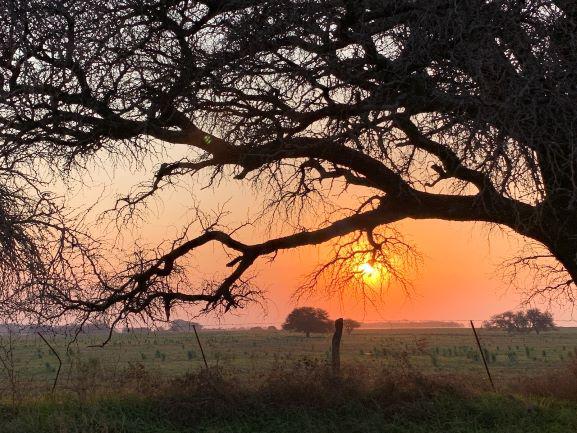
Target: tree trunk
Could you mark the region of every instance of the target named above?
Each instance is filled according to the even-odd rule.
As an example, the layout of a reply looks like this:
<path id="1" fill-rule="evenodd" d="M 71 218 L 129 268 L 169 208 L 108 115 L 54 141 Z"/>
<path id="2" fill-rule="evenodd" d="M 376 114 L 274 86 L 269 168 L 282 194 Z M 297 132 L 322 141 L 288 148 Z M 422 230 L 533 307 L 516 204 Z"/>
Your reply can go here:
<path id="1" fill-rule="evenodd" d="M 309 338 L 310 336 L 310 331 L 306 331 L 306 338 Z"/>
<path id="2" fill-rule="evenodd" d="M 577 284 L 577 234 L 574 229 L 570 230 L 566 230 L 565 236 L 562 237 L 560 233 L 555 233 L 557 236 L 556 240 L 549 243 L 544 243 L 549 249 L 555 257 L 561 264 L 570 276 L 571 281 L 567 281 L 567 286 L 572 282 Z"/>

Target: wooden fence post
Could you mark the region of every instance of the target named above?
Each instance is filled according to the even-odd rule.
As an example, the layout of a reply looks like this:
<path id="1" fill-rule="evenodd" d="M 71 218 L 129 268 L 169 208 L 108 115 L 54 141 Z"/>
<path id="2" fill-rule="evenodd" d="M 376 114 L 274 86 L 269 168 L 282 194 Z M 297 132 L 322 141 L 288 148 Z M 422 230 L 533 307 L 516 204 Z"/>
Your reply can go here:
<path id="1" fill-rule="evenodd" d="M 489 369 L 487 360 L 486 359 L 480 340 L 476 331 L 473 321 L 471 319 L 470 324 L 474 334 L 481 357 L 490 383 L 493 390 L 494 391 L 496 391 L 496 389 Z"/>
<path id="2" fill-rule="evenodd" d="M 335 331 L 333 335 L 332 342 L 332 349 L 331 354 L 332 368 L 334 373 L 338 373 L 340 370 L 340 347 L 342 335 L 343 327 L 343 320 L 344 319 L 340 318 L 335 321 Z"/>
<path id="3" fill-rule="evenodd" d="M 200 340 L 196 329 L 196 327 L 194 324 L 192 325 L 196 338 L 198 344 L 204 361 L 205 367 L 208 371 L 208 365 L 204 351 Z"/>

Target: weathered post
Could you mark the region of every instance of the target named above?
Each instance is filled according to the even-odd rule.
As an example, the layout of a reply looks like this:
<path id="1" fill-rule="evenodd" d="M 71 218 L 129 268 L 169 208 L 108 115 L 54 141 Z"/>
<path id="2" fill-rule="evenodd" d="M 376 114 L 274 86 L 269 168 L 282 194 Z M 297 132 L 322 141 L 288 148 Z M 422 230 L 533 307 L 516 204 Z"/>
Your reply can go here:
<path id="1" fill-rule="evenodd" d="M 472 329 L 475 337 L 480 354 L 490 383 L 493 390 L 494 391 L 496 390 L 488 365 L 482 346 L 474 325 L 473 321 L 471 319 L 470 324 Z"/>
<path id="2" fill-rule="evenodd" d="M 343 327 L 343 320 L 344 319 L 340 318 L 335 321 L 335 331 L 333 335 L 332 342 L 332 349 L 331 353 L 332 367 L 334 373 L 338 373 L 340 370 L 340 347 L 342 335 Z"/>
<path id="3" fill-rule="evenodd" d="M 200 340 L 196 329 L 196 327 L 194 324 L 192 325 L 197 341 L 198 344 L 204 361 L 205 367 L 208 371 L 208 365 L 204 351 Z"/>
<path id="4" fill-rule="evenodd" d="M 54 348 L 43 335 L 39 332 L 37 332 L 37 333 L 48 347 L 55 356 L 59 362 L 59 366 L 55 376 L 51 391 L 53 394 L 57 385 L 62 366 L 62 362 L 61 358 L 58 353 Z"/>

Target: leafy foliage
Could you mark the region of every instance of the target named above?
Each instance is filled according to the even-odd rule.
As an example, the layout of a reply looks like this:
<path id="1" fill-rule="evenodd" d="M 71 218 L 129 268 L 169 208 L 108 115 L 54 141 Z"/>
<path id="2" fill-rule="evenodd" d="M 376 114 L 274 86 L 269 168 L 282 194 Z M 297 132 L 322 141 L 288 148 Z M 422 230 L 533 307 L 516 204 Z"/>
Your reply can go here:
<path id="1" fill-rule="evenodd" d="M 307 307 L 301 307 L 293 310 L 287 317 L 282 326 L 284 330 L 299 332 L 304 332 L 308 336 L 312 333 L 323 333 L 330 332 L 333 327 L 333 322 L 329 319 L 328 314 L 325 310 L 319 308 Z"/>
<path id="2" fill-rule="evenodd" d="M 534 308 L 526 311 L 527 312 L 519 311 L 515 312 L 509 311 L 494 316 L 488 321 L 484 322 L 484 327 L 491 329 L 501 329 L 510 332 L 527 332 L 534 331 L 538 334 L 543 331 L 548 331 L 556 329 L 552 314 L 548 312 L 541 312 L 538 308 Z"/>
<path id="3" fill-rule="evenodd" d="M 351 319 L 344 319 L 344 321 L 343 326 L 345 331 L 349 334 L 351 334 L 353 330 L 359 328 L 361 325 L 361 323 L 355 320 Z"/>

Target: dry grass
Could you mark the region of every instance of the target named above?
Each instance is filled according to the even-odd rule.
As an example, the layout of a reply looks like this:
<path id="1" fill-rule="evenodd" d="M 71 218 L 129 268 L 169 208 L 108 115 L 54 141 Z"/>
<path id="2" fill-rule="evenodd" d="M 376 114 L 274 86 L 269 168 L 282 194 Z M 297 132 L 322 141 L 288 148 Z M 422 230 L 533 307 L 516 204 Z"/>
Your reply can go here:
<path id="1" fill-rule="evenodd" d="M 5 433 L 108 433 L 268 432 L 329 432 L 333 433 L 358 432 L 474 432 L 533 433 L 548 431 L 567 433 L 577 431 L 576 405 L 550 399 L 545 405 L 542 401 L 491 393 L 474 381 L 474 377 L 427 375 L 421 374 L 409 365 L 400 363 L 396 369 L 370 369 L 360 365 L 345 366 L 339 375 L 334 375 L 327 364 L 304 359 L 291 366 L 281 366 L 265 371 L 257 381 L 232 375 L 221 369 L 202 370 L 176 378 L 157 376 L 136 363 L 120 372 L 116 387 L 101 385 L 103 370 L 87 371 L 87 379 L 53 396 L 26 398 L 13 407 L 0 404 L 0 432 Z"/>
<path id="2" fill-rule="evenodd" d="M 520 377 L 515 381 L 507 384 L 507 389 L 517 394 L 533 397 L 546 397 L 566 400 L 577 401 L 577 359 L 572 359 L 566 363 L 565 367 L 561 367 L 554 371 L 548 371 L 541 375 L 537 375 L 526 377 Z"/>

